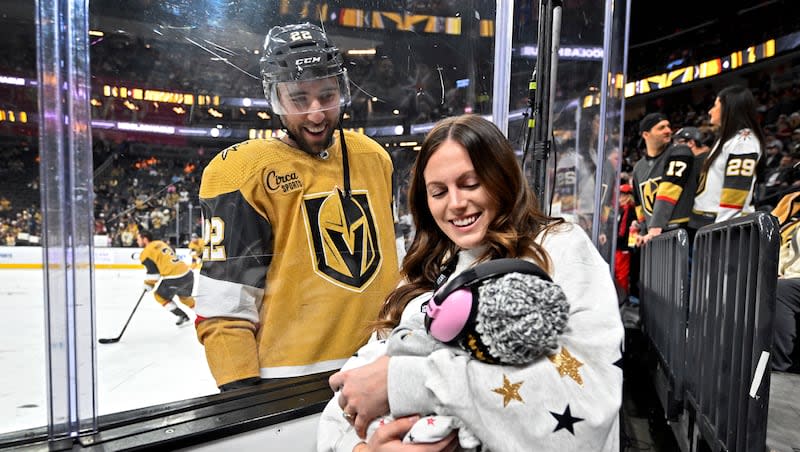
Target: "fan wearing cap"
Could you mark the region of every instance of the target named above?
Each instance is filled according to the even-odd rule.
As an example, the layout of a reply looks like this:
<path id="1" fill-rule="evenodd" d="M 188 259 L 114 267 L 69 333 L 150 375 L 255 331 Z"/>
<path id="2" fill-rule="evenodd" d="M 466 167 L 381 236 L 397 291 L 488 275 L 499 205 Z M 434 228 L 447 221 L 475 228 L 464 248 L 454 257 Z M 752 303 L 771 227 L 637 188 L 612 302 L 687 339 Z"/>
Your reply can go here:
<path id="1" fill-rule="evenodd" d="M 221 390 L 234 389 L 268 379 L 290 377 L 337 369 L 368 339 L 363 326 L 375 318 L 387 294 L 397 285 L 398 271 L 392 208 L 392 163 L 384 148 L 364 135 L 341 130 L 342 115 L 350 100 L 349 82 L 340 51 L 318 26 L 307 23 L 273 27 L 266 37 L 260 62 L 263 86 L 268 106 L 286 129 L 283 137 L 248 140 L 221 151 L 204 169 L 199 194 L 204 222 L 203 262 L 199 282 L 196 329 L 199 341 L 203 344 L 209 368 Z"/>
<path id="2" fill-rule="evenodd" d="M 701 168 L 710 150 L 710 146 L 715 139 L 713 133 L 708 131 L 704 132 L 695 127 L 685 127 L 680 129 L 674 134 L 673 141 L 674 145 L 687 145 L 695 158 L 692 167 L 692 174 L 688 182 L 693 185 L 685 187 L 684 191 L 695 193 L 697 186 L 697 182 Z"/>
<path id="3" fill-rule="evenodd" d="M 635 164 L 632 176 L 638 223 L 645 229 L 637 240 L 637 245 L 642 245 L 665 230 L 683 227 L 688 223 L 694 195 L 690 185 L 694 157 L 689 147 L 684 144 L 671 145 L 672 133 L 668 118 L 661 113 L 652 113 L 645 116 L 640 122 L 640 133 L 646 145 L 645 156 Z"/>

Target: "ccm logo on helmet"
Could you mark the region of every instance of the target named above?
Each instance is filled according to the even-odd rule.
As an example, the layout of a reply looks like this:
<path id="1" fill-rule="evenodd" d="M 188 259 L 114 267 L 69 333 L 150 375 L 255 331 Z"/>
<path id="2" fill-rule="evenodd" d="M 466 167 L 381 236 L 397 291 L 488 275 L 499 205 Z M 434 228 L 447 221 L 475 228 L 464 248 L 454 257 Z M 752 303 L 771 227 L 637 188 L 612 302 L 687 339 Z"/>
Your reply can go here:
<path id="1" fill-rule="evenodd" d="M 321 57 L 317 56 L 318 57 L 311 57 L 301 58 L 296 60 L 295 63 L 296 66 L 304 65 L 313 63 L 317 63 L 321 62 Z"/>

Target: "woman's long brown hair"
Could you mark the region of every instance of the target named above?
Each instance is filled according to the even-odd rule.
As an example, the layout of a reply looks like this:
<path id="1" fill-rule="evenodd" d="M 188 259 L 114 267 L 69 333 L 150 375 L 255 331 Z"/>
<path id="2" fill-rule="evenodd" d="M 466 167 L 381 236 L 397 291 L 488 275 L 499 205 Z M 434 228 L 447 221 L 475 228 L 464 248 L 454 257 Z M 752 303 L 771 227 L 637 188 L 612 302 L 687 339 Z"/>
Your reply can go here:
<path id="1" fill-rule="evenodd" d="M 485 240 L 486 252 L 479 256 L 480 261 L 499 258 L 530 258 L 545 270 L 550 272 L 550 259 L 545 249 L 534 240 L 539 234 L 563 222 L 563 220 L 546 216 L 539 207 L 535 195 L 525 180 L 513 149 L 501 131 L 492 123 L 476 115 L 464 115 L 441 120 L 426 136 L 411 173 L 408 200 L 416 231 L 414 239 L 403 261 L 401 273 L 406 283 L 391 292 L 373 327 L 378 331 L 396 326 L 406 305 L 415 297 L 434 288 L 434 282 L 439 275 L 446 259 L 456 254 L 460 250 L 438 227 L 428 207 L 426 186 L 423 173 L 431 156 L 447 140 L 457 142 L 467 150 L 480 182 L 497 206 L 497 216 L 490 225 Z"/>

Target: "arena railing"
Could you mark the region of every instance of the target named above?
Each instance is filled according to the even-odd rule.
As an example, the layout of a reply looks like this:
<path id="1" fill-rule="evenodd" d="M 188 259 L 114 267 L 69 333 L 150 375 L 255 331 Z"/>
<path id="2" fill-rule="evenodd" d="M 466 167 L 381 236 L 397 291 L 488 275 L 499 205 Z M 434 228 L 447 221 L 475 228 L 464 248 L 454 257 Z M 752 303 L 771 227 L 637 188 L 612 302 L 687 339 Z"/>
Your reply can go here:
<path id="1" fill-rule="evenodd" d="M 775 218 L 763 211 L 751 215 L 707 226 L 699 230 L 694 241 L 686 356 L 687 370 L 686 393 L 687 409 L 693 412 L 697 429 L 690 441 L 703 440 L 712 451 L 738 451 L 757 452 L 766 450 L 766 441 L 770 383 L 769 359 L 772 343 L 779 244 L 778 224 Z"/>
<path id="2" fill-rule="evenodd" d="M 684 408 L 684 383 L 686 376 L 685 350 L 686 346 L 686 327 L 688 312 L 689 273 L 688 252 L 689 248 L 687 232 L 681 228 L 661 234 L 650 241 L 642 248 L 640 304 L 640 313 L 643 329 L 658 358 L 653 374 L 654 387 L 667 419 L 675 421 Z"/>

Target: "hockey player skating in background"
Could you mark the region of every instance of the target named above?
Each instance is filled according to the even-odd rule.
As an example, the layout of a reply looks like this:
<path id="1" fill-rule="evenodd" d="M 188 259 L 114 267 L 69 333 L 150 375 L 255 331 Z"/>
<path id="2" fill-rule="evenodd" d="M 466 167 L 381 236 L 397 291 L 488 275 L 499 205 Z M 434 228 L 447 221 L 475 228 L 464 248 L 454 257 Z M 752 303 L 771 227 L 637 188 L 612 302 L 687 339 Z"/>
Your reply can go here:
<path id="1" fill-rule="evenodd" d="M 204 240 L 196 234 L 192 234 L 191 239 L 188 245 L 190 251 L 190 255 L 192 260 L 191 267 L 192 270 L 199 269 L 202 264 L 202 256 L 205 244 Z"/>
<path id="2" fill-rule="evenodd" d="M 145 267 L 147 273 L 144 282 L 144 289 L 151 292 L 155 287 L 154 298 L 164 307 L 178 317 L 175 325 L 183 325 L 191 319 L 189 317 L 172 299 L 177 295 L 179 301 L 190 308 L 195 308 L 195 299 L 191 296 L 194 283 L 194 276 L 188 265 L 178 258 L 173 249 L 166 243 L 160 240 L 153 240 L 152 232 L 140 230 L 137 239 L 138 245 L 144 248 L 140 254 L 140 261 Z"/>

